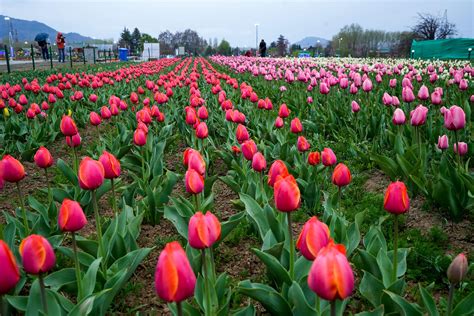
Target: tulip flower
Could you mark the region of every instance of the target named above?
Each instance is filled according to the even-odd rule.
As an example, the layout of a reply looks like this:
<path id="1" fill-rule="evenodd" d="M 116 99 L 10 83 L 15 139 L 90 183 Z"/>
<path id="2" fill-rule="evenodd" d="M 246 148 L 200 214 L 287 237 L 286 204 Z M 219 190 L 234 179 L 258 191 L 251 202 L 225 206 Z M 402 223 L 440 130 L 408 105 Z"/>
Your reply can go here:
<path id="1" fill-rule="evenodd" d="M 368 78 L 363 81 L 362 88 L 364 92 L 370 92 L 372 90 L 373 86 L 372 81 Z"/>
<path id="2" fill-rule="evenodd" d="M 2 240 L 0 240 L 0 265 L 2 272 L 2 278 L 0 282 L 0 296 L 6 294 L 15 287 L 18 282 L 20 278 L 19 269 L 14 256 L 12 252 L 6 243 Z"/>
<path id="3" fill-rule="evenodd" d="M 20 245 L 19 250 L 22 258 L 22 262 L 23 268 L 26 272 L 30 274 L 37 275 L 47 272 L 53 268 L 56 262 L 56 258 L 52 247 L 48 240 L 42 236 L 33 234 L 23 239 Z"/>
<path id="4" fill-rule="evenodd" d="M 204 139 L 208 137 L 208 128 L 206 123 L 204 122 L 200 122 L 197 127 L 195 133 L 196 133 L 196 137 L 200 139 Z"/>
<path id="5" fill-rule="evenodd" d="M 464 128 L 466 123 L 465 113 L 463 109 L 457 105 L 453 105 L 448 109 L 444 111 L 444 126 L 449 130 L 451 130 L 456 131 Z"/>
<path id="6" fill-rule="evenodd" d="M 303 127 L 299 119 L 298 118 L 294 118 L 291 122 L 290 127 L 290 131 L 295 134 L 301 133 L 303 131 Z"/>
<path id="7" fill-rule="evenodd" d="M 107 120 L 111 118 L 112 114 L 110 110 L 107 106 L 102 106 L 100 110 L 100 112 L 102 119 Z"/>
<path id="8" fill-rule="evenodd" d="M 211 247 L 216 241 L 220 239 L 221 231 L 221 225 L 217 217 L 210 212 L 206 212 L 204 216 L 202 212 L 197 212 L 190 218 L 188 230 L 188 239 L 190 246 L 196 249 L 203 249 Z"/>
<path id="9" fill-rule="evenodd" d="M 430 96 L 428 88 L 424 85 L 422 85 L 419 90 L 418 93 L 418 98 L 421 100 L 427 100 Z"/>
<path id="10" fill-rule="evenodd" d="M 285 177 L 290 174 L 289 173 L 287 168 L 285 164 L 282 160 L 276 160 L 271 166 L 268 173 L 268 185 L 272 187 L 273 187 L 279 175 L 280 176 Z"/>
<path id="11" fill-rule="evenodd" d="M 392 123 L 395 125 L 402 125 L 405 123 L 406 119 L 405 114 L 402 109 L 398 108 L 396 109 L 395 110 L 392 119 Z"/>
<path id="12" fill-rule="evenodd" d="M 22 211 L 23 223 L 27 233 L 29 233 L 29 226 L 28 221 L 26 215 L 26 209 L 24 205 L 23 195 L 21 191 L 20 182 L 25 176 L 25 171 L 23 165 L 16 159 L 9 155 L 5 155 L 1 161 L 0 168 L 0 175 L 2 175 L 2 182 L 4 181 L 12 183 L 16 183 L 18 196 L 19 198 Z"/>
<path id="13" fill-rule="evenodd" d="M 155 273 L 155 288 L 159 297 L 168 302 L 175 302 L 179 304 L 186 299 L 193 296 L 196 282 L 196 277 L 190 264 L 185 252 L 178 242 L 176 241 L 167 244 L 161 253 L 158 260 Z M 177 310 L 182 310 L 179 306 Z"/>
<path id="14" fill-rule="evenodd" d="M 139 147 L 146 145 L 147 139 L 147 137 L 146 132 L 141 129 L 136 129 L 133 136 L 133 141 L 136 146 L 141 146 Z"/>
<path id="15" fill-rule="evenodd" d="M 296 242 L 296 247 L 307 260 L 313 261 L 316 257 L 319 251 L 327 245 L 331 239 L 330 236 L 330 232 L 328 226 L 324 223 L 318 220 L 317 216 L 313 216 L 305 223 L 299 236 Z"/>
<path id="16" fill-rule="evenodd" d="M 281 104 L 279 109 L 278 116 L 281 118 L 285 118 L 289 116 L 290 115 L 290 111 L 285 103 Z"/>
<path id="17" fill-rule="evenodd" d="M 425 124 L 427 116 L 428 110 L 428 108 L 420 104 L 415 109 L 410 112 L 411 124 L 413 126 L 420 126 L 424 124 Z"/>
<path id="18" fill-rule="evenodd" d="M 394 259 L 393 268 L 392 281 L 395 282 L 397 278 L 398 246 L 398 215 L 402 214 L 408 211 L 410 204 L 406 186 L 403 182 L 397 181 L 391 183 L 388 187 L 385 194 L 384 201 L 384 209 L 390 213 L 394 214 L 394 250 L 393 261 Z"/>
<path id="19" fill-rule="evenodd" d="M 205 162 L 203 158 L 199 152 L 191 148 L 189 148 L 185 150 L 183 157 L 183 163 L 185 167 L 196 170 L 198 173 L 204 176 L 206 170 L 206 166 Z"/>
<path id="20" fill-rule="evenodd" d="M 310 152 L 308 156 L 308 163 L 313 166 L 319 164 L 321 160 L 320 153 L 318 152 Z"/>
<path id="21" fill-rule="evenodd" d="M 358 113 L 360 111 L 360 107 L 358 103 L 357 102 L 353 100 L 351 103 L 351 109 L 353 113 Z"/>
<path id="22" fill-rule="evenodd" d="M 112 194 L 112 198 L 113 208 L 117 215 L 118 211 L 116 203 L 116 199 L 114 179 L 119 177 L 121 173 L 121 168 L 119 160 L 113 155 L 107 151 L 103 151 L 103 154 L 100 156 L 99 161 L 103 166 L 104 170 L 105 179 L 111 179 Z"/>
<path id="23" fill-rule="evenodd" d="M 339 163 L 335 168 L 332 175 L 332 180 L 333 184 L 337 185 L 339 188 L 348 185 L 351 181 L 351 174 L 349 169 L 345 164 L 341 163 Z"/>
<path id="24" fill-rule="evenodd" d="M 350 265 L 346 257 L 346 252 L 345 247 L 341 244 L 335 244 L 331 241 L 327 246 L 320 250 L 311 267 L 308 277 L 308 282 L 309 288 L 313 291 L 320 297 L 331 302 L 331 310 L 335 310 L 334 300 L 343 300 L 350 296 L 354 289 L 354 274 Z"/>
<path id="25" fill-rule="evenodd" d="M 186 191 L 189 193 L 194 194 L 198 194 L 202 192 L 204 188 L 204 179 L 202 175 L 198 173 L 195 169 L 188 169 L 185 175 L 185 183 Z"/>
<path id="26" fill-rule="evenodd" d="M 239 144 L 241 144 L 245 141 L 246 141 L 250 138 L 249 135 L 249 134 L 245 126 L 241 124 L 240 123 L 237 127 L 236 132 L 236 138 Z"/>
<path id="27" fill-rule="evenodd" d="M 440 105 L 442 103 L 442 99 L 441 95 L 438 90 L 437 92 L 436 89 L 431 95 L 431 103 L 434 105 Z"/>
<path id="28" fill-rule="evenodd" d="M 78 130 L 76 125 L 74 121 L 70 116 L 64 115 L 63 116 L 60 125 L 60 129 L 64 136 L 73 136 L 78 133 Z"/>
<path id="29" fill-rule="evenodd" d="M 389 94 L 385 92 L 383 95 L 382 100 L 384 105 L 391 105 L 392 103 L 392 98 Z"/>
<path id="30" fill-rule="evenodd" d="M 48 173 L 48 168 L 52 166 L 53 162 L 53 158 L 49 151 L 45 147 L 41 146 L 38 150 L 34 156 L 34 160 L 36 164 L 39 168 L 43 168 L 45 171 L 46 180 L 48 188 L 48 199 L 51 203 L 52 198 L 49 180 Z"/>
<path id="31" fill-rule="evenodd" d="M 249 161 L 253 159 L 253 156 L 257 151 L 258 150 L 256 145 L 254 141 L 252 140 L 246 140 L 248 141 L 244 141 L 241 145 L 241 148 L 244 158 Z"/>
<path id="32" fill-rule="evenodd" d="M 323 165 L 327 167 L 327 166 L 331 166 L 337 163 L 337 159 L 336 156 L 332 150 L 333 149 L 328 148 L 324 148 L 322 152 L 321 153 L 321 157 Z"/>
<path id="33" fill-rule="evenodd" d="M 454 152 L 460 156 L 464 156 L 468 151 L 468 147 L 467 143 L 463 142 L 458 142 L 453 145 Z"/>
<path id="34" fill-rule="evenodd" d="M 298 151 L 303 152 L 308 151 L 310 147 L 310 145 L 309 143 L 304 136 L 299 136 L 297 140 L 297 147 Z"/>
<path id="35" fill-rule="evenodd" d="M 284 126 L 284 122 L 282 118 L 278 116 L 275 120 L 274 126 L 276 127 L 274 128 L 278 128 L 278 129 L 283 127 Z"/>
<path id="36" fill-rule="evenodd" d="M 403 101 L 409 103 L 414 101 L 415 99 L 415 97 L 411 88 L 409 87 L 404 87 L 402 91 L 402 97 Z"/>
<path id="37" fill-rule="evenodd" d="M 80 146 L 82 141 L 82 139 L 79 133 L 76 134 L 72 136 L 66 136 L 66 144 L 70 147 L 74 149 L 75 148 Z M 74 155 L 75 156 L 76 156 L 75 152 Z"/>
<path id="38" fill-rule="evenodd" d="M 455 286 L 464 280 L 467 274 L 469 266 L 467 259 L 464 253 L 459 253 L 453 260 L 449 266 L 447 272 L 447 276 L 450 283 L 450 287 L 449 292 L 447 314 L 451 315 L 452 304 L 454 295 Z"/>
<path id="39" fill-rule="evenodd" d="M 267 164 L 265 158 L 262 153 L 258 152 L 254 154 L 252 160 L 252 167 L 255 171 L 260 172 L 266 169 Z"/>

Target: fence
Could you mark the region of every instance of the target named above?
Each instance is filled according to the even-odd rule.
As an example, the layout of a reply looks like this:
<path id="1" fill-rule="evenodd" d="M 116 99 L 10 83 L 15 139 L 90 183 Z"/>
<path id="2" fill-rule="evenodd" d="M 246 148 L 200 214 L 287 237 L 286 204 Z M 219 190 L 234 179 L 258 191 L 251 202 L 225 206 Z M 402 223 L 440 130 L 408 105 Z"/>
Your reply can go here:
<path id="1" fill-rule="evenodd" d="M 31 43 L 29 54 L 25 54 L 23 58 L 14 60 L 11 58 L 9 49 L 7 45 L 4 45 L 5 64 L 0 66 L 0 72 L 5 72 L 9 73 L 15 70 L 35 70 L 39 68 L 44 69 L 64 68 L 61 63 L 58 62 L 59 53 L 55 50 L 53 51 L 52 46 L 48 46 L 48 59 L 41 59 L 41 51 L 37 49 Z M 118 61 L 118 52 L 112 49 L 106 50 L 99 50 L 95 47 L 89 47 L 75 48 L 69 47 L 65 49 L 65 64 L 72 68 L 73 68 L 75 64 L 84 64 L 88 63 L 92 64 L 101 63 L 114 62 Z M 22 51 L 27 51 L 27 49 L 22 49 Z"/>

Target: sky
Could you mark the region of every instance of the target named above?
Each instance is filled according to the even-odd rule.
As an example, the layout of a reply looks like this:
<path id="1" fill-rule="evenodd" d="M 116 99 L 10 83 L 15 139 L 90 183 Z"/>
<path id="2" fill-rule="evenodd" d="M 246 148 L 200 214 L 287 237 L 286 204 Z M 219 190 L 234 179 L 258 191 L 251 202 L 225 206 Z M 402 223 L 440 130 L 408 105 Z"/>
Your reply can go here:
<path id="1" fill-rule="evenodd" d="M 76 32 L 86 36 L 117 40 L 124 27 L 131 29 L 138 27 L 140 31 L 157 37 L 160 32 L 168 29 L 172 32 L 179 31 L 189 28 L 196 30 L 204 39 L 215 38 L 219 41 L 224 38 L 233 46 L 248 47 L 255 47 L 256 29 L 258 23 L 258 37 L 270 42 L 276 40 L 281 33 L 291 42 L 296 42 L 307 36 L 315 36 L 330 39 L 345 25 L 358 22 L 363 28 L 391 31 L 400 31 L 407 30 L 416 23 L 417 12 L 443 15 L 446 8 L 449 21 L 456 24 L 459 37 L 467 37 L 474 38 L 474 0 L 399 0 L 395 1 L 385 0 L 285 0 L 153 0 L 0 0 L 0 14 L 20 19 L 40 21 L 62 32 Z"/>

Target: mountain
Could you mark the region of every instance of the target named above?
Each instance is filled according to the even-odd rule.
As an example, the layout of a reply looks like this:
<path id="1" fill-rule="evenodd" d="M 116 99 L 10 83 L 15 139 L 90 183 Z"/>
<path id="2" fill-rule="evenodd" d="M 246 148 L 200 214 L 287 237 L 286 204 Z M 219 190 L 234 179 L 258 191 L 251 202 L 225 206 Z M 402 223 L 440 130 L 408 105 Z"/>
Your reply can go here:
<path id="1" fill-rule="evenodd" d="M 323 47 L 326 47 L 329 42 L 329 40 L 319 37 L 312 36 L 310 37 L 306 37 L 299 41 L 291 44 L 301 45 L 301 48 L 307 48 L 311 46 L 315 47 L 317 43 L 318 39 Z"/>
<path id="2" fill-rule="evenodd" d="M 4 41 L 8 38 L 10 30 L 13 29 L 13 38 L 21 42 L 26 41 L 33 41 L 37 33 L 45 33 L 49 34 L 50 41 L 54 41 L 56 37 L 58 31 L 51 27 L 43 23 L 36 21 L 31 21 L 19 19 L 14 18 L 10 17 L 10 21 L 5 20 L 5 16 L 0 14 L 0 40 Z M 70 43 L 77 43 L 88 42 L 93 41 L 93 38 L 81 35 L 73 32 L 69 33 L 65 33 L 63 32 L 67 42 Z"/>

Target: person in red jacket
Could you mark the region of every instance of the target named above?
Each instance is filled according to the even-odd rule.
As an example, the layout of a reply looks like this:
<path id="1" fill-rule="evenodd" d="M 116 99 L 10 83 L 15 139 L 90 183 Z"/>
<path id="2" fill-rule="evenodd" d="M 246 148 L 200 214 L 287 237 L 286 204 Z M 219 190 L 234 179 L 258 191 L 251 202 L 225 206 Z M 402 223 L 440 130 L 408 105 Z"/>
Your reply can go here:
<path id="1" fill-rule="evenodd" d="M 61 32 L 58 32 L 56 39 L 56 44 L 58 48 L 59 62 L 65 62 L 65 38 Z"/>

